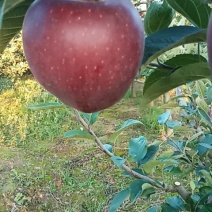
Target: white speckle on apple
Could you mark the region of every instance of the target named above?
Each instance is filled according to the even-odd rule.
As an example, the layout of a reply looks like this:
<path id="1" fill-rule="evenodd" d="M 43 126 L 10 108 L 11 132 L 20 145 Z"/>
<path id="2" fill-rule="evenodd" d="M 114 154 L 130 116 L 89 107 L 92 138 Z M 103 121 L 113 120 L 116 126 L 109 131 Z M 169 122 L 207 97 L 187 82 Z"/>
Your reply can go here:
<path id="1" fill-rule="evenodd" d="M 110 78 L 110 79 L 114 79 L 114 78 L 113 74 Z"/>
<path id="2" fill-rule="evenodd" d="M 101 77 L 102 75 L 100 72 L 98 76 Z"/>
<path id="3" fill-rule="evenodd" d="M 101 13 L 99 16 L 100 20 L 103 16 Z"/>
<path id="4" fill-rule="evenodd" d="M 97 47 L 97 45 L 94 45 L 95 50 Z"/>
<path id="5" fill-rule="evenodd" d="M 52 70 L 55 68 L 52 66 L 51 69 Z"/>
<path id="6" fill-rule="evenodd" d="M 64 8 L 60 8 L 62 9 L 59 11 L 63 12 L 64 10 Z"/>
<path id="7" fill-rule="evenodd" d="M 90 87 L 90 91 L 94 90 L 92 89 L 94 88 Z"/>
<path id="8" fill-rule="evenodd" d="M 59 70 L 59 67 L 57 65 L 56 69 Z"/>
<path id="9" fill-rule="evenodd" d="M 91 9 L 88 9 L 89 14 L 91 11 Z"/>
<path id="10" fill-rule="evenodd" d="M 53 12 L 53 10 L 50 10 L 51 15 Z"/>
<path id="11" fill-rule="evenodd" d="M 73 13 L 73 11 L 68 12 L 72 15 Z"/>
<path id="12" fill-rule="evenodd" d="M 127 27 L 130 25 L 126 24 L 124 25 Z"/>
<path id="13" fill-rule="evenodd" d="M 113 88 L 110 87 L 107 89 L 111 90 Z"/>
<path id="14" fill-rule="evenodd" d="M 97 66 L 94 66 L 94 70 L 98 69 L 97 68 Z"/>
<path id="15" fill-rule="evenodd" d="M 56 39 L 55 41 L 54 39 L 54 43 L 57 43 Z"/>
<path id="16" fill-rule="evenodd" d="M 75 62 L 76 60 L 76 58 L 73 58 L 72 61 Z"/>
<path id="17" fill-rule="evenodd" d="M 48 51 L 46 50 L 48 49 L 44 48 L 44 52 Z"/>
<path id="18" fill-rule="evenodd" d="M 65 59 L 63 57 L 62 62 L 63 66 L 65 63 Z"/>
<path id="19" fill-rule="evenodd" d="M 88 69 L 88 66 L 85 66 L 85 69 Z"/>
<path id="20" fill-rule="evenodd" d="M 123 55 L 120 57 L 123 59 L 126 57 Z"/>
<path id="21" fill-rule="evenodd" d="M 120 48 L 118 46 L 117 50 L 120 51 Z"/>
<path id="22" fill-rule="evenodd" d="M 85 33 L 82 33 L 82 37 L 86 36 L 85 35 Z"/>
<path id="23" fill-rule="evenodd" d="M 101 63 L 104 64 L 104 61 L 102 59 Z"/>
<path id="24" fill-rule="evenodd" d="M 110 70 L 109 73 L 110 74 L 113 72 Z"/>
<path id="25" fill-rule="evenodd" d="M 93 30 L 91 34 L 94 35 L 95 35 L 95 30 Z"/>
<path id="26" fill-rule="evenodd" d="M 109 47 L 106 47 L 106 51 L 109 51 Z"/>
<path id="27" fill-rule="evenodd" d="M 97 90 L 100 91 L 101 89 L 100 85 L 99 87 L 98 85 Z"/>
<path id="28" fill-rule="evenodd" d="M 123 35 L 121 35 L 122 40 L 125 36 Z"/>
<path id="29" fill-rule="evenodd" d="M 67 21 L 70 23 L 72 23 L 72 20 Z"/>
<path id="30" fill-rule="evenodd" d="M 82 76 L 79 76 L 79 79 L 82 79 Z"/>
<path id="31" fill-rule="evenodd" d="M 107 23 L 107 27 L 110 27 L 110 25 L 111 24 Z"/>
<path id="32" fill-rule="evenodd" d="M 77 19 L 78 20 L 82 19 L 81 18 L 80 15 Z"/>

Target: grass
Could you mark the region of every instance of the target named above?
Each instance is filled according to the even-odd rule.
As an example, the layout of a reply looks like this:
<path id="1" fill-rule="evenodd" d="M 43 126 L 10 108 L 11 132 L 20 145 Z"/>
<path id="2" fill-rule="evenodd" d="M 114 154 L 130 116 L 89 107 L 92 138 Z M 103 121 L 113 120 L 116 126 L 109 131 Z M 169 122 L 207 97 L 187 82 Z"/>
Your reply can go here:
<path id="1" fill-rule="evenodd" d="M 58 100 L 46 92 L 29 76 L 27 76 L 13 83 L 13 86 L 9 86 L 10 82 L 7 77 L 1 78 L 5 87 L 1 90 L 0 97 L 1 106 L 0 111 L 0 177 L 1 181 L 0 188 L 1 192 L 0 197 L 0 211 L 50 211 L 99 212 L 107 211 L 111 198 L 120 190 L 127 186 L 130 179 L 120 177 L 120 170 L 117 169 L 108 158 L 101 153 L 92 141 L 79 139 L 63 139 L 63 134 L 70 129 L 80 129 L 80 125 L 75 121 L 71 109 L 65 107 L 58 109 L 50 110 L 32 111 L 27 109 L 27 105 L 48 102 L 57 102 Z M 101 113 L 97 122 L 93 127 L 103 142 L 108 142 L 108 137 L 126 120 L 130 118 L 136 118 L 144 122 L 147 128 L 135 126 L 122 133 L 116 144 L 116 153 L 119 155 L 125 155 L 127 150 L 127 144 L 131 136 L 135 137 L 142 134 L 149 135 L 149 142 L 153 141 L 160 129 L 156 125 L 157 115 L 157 111 L 153 109 L 149 109 L 142 115 L 137 106 L 132 99 L 127 98 L 110 108 Z M 122 210 L 140 211 L 144 210 L 150 203 L 139 203 L 123 205 Z M 148 113 L 153 115 L 147 119 Z"/>

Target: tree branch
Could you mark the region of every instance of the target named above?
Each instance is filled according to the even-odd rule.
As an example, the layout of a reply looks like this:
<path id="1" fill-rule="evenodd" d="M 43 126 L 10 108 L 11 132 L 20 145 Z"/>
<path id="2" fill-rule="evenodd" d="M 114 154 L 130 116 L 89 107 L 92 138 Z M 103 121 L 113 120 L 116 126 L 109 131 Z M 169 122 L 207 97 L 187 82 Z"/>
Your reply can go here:
<path id="1" fill-rule="evenodd" d="M 153 186 L 157 188 L 161 188 L 164 189 L 169 192 L 177 192 L 185 201 L 189 196 L 190 195 L 187 191 L 179 182 L 175 182 L 175 183 L 173 186 L 169 185 L 161 185 L 158 183 L 153 179 L 147 176 L 141 174 L 133 170 L 125 164 L 123 164 L 122 167 L 126 172 L 135 178 L 140 179 L 142 179 L 146 181 Z M 73 109 L 74 112 L 77 119 L 82 125 L 87 132 L 93 136 L 94 136 L 96 142 L 101 151 L 103 151 L 107 156 L 112 157 L 114 156 L 114 154 L 107 150 L 101 141 L 92 129 L 91 129 L 89 124 L 80 116 L 79 112 L 75 109 Z"/>

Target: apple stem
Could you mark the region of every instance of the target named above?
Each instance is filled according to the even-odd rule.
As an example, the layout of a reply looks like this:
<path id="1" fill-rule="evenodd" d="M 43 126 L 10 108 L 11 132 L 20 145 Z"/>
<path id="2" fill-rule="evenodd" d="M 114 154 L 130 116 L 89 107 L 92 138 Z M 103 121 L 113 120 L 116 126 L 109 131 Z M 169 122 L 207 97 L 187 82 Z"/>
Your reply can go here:
<path id="1" fill-rule="evenodd" d="M 126 172 L 135 178 L 144 180 L 148 183 L 157 188 L 165 189 L 166 191 L 173 192 L 173 193 L 176 192 L 185 200 L 189 197 L 189 193 L 185 189 L 183 186 L 179 185 L 169 185 L 157 183 L 156 182 L 155 180 L 147 176 L 141 174 L 137 172 L 132 170 L 130 167 L 125 164 L 123 164 L 122 167 Z M 73 109 L 75 115 L 78 121 L 88 133 L 92 135 L 95 139 L 96 144 L 97 144 L 101 151 L 105 153 L 107 156 L 111 157 L 116 156 L 104 147 L 104 145 L 99 138 L 95 133 L 87 122 L 83 119 L 78 111 L 79 110 Z"/>

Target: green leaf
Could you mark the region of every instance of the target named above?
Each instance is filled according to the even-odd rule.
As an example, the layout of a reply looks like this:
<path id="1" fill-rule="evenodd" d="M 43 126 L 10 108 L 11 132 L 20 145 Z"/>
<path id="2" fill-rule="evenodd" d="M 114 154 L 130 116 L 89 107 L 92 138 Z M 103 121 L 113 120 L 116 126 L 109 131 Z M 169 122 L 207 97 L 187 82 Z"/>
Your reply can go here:
<path id="1" fill-rule="evenodd" d="M 211 12 L 211 8 L 206 4 L 205 4 L 199 0 L 167 0 L 171 7 L 188 19 L 191 23 L 198 27 L 205 28 L 207 28 Z"/>
<path id="2" fill-rule="evenodd" d="M 126 159 L 123 158 L 118 156 L 112 156 L 111 159 L 118 168 L 122 169 L 123 164 L 125 163 Z"/>
<path id="3" fill-rule="evenodd" d="M 169 118 L 171 113 L 169 109 L 168 111 L 167 111 L 164 113 L 158 116 L 158 123 L 161 124 L 165 124 Z"/>
<path id="4" fill-rule="evenodd" d="M 4 10 L 5 6 L 6 0 L 0 0 L 0 29 L 1 29 L 3 17 Z"/>
<path id="5" fill-rule="evenodd" d="M 199 155 L 203 155 L 204 154 L 208 151 L 208 147 L 204 146 L 204 144 L 212 146 L 212 134 L 209 134 L 205 136 L 200 142 L 197 146 L 196 149 L 197 150 Z"/>
<path id="6" fill-rule="evenodd" d="M 200 55 L 196 54 L 178 54 L 180 55 L 176 55 L 176 56 L 171 58 L 164 62 L 166 63 L 164 64 L 175 67 L 182 66 L 195 63 L 199 62 L 206 63 L 207 61 L 208 60 L 204 57 Z"/>
<path id="7" fill-rule="evenodd" d="M 108 151 L 112 153 L 113 149 L 112 145 L 108 144 L 104 144 L 104 146 Z"/>
<path id="8" fill-rule="evenodd" d="M 159 56 L 165 52 L 169 50 L 184 44 L 192 43 L 197 42 L 206 42 L 206 30 L 204 30 L 200 28 L 189 26 L 173 26 L 175 27 L 170 27 L 166 29 L 162 30 L 159 31 L 150 35 L 145 38 L 145 49 L 142 64 L 142 69 L 145 69 L 147 65 L 148 65 Z"/>
<path id="9" fill-rule="evenodd" d="M 148 33 L 148 35 L 163 29 L 168 27 L 172 21 L 172 19 L 174 15 L 174 10 L 168 5 L 166 1 L 162 2 L 151 2 L 149 7 L 145 15 L 144 20 L 144 28 L 147 35 Z"/>
<path id="10" fill-rule="evenodd" d="M 95 139 L 94 136 L 90 135 L 88 132 L 81 130 L 71 130 L 69 131 L 64 134 L 64 138 L 72 138 L 70 137 L 74 138 L 78 138 L 93 139 L 91 140 Z"/>
<path id="11" fill-rule="evenodd" d="M 111 202 L 109 209 L 109 212 L 115 212 L 121 205 L 126 199 L 129 195 L 130 193 L 130 189 L 128 188 L 125 189 L 115 195 Z"/>
<path id="12" fill-rule="evenodd" d="M 90 113 L 85 113 L 81 112 L 82 116 L 88 121 L 90 125 L 93 125 L 97 120 L 98 116 L 100 112 Z"/>
<path id="13" fill-rule="evenodd" d="M 148 183 L 146 183 L 142 185 L 142 189 L 143 191 L 141 197 L 148 198 L 150 198 L 151 195 L 155 193 L 155 188 L 151 185 Z"/>
<path id="14" fill-rule="evenodd" d="M 187 65 L 199 62 L 207 62 L 207 59 L 204 57 L 200 55 L 188 54 L 180 54 L 164 62 L 166 63 L 163 64 L 173 67 L 173 69 L 178 67 Z M 144 94 L 146 90 L 159 79 L 170 75 L 170 71 L 164 70 L 157 68 L 147 79 L 145 82 L 143 90 L 143 92 Z"/>
<path id="15" fill-rule="evenodd" d="M 33 2 L 35 0 L 15 0 L 17 1 L 11 0 L 7 0 L 2 14 L 2 11 L 0 11 L 1 13 L 2 16 L 3 14 L 2 25 L 0 29 L 0 53 L 2 53 L 5 48 L 10 41 L 22 28 L 24 18 L 25 14 L 29 7 Z"/>
<path id="16" fill-rule="evenodd" d="M 27 106 L 28 109 L 35 110 L 42 110 L 53 109 L 62 108 L 66 107 L 64 104 L 56 102 L 52 102 L 54 103 L 43 103 L 36 105 L 31 105 Z"/>
<path id="17" fill-rule="evenodd" d="M 172 207 L 179 211 L 181 211 L 184 207 L 185 204 L 181 197 L 177 196 L 172 196 L 174 197 L 170 197 L 166 198 L 166 203 L 170 205 Z"/>
<path id="18" fill-rule="evenodd" d="M 98 116 L 100 112 L 94 112 L 96 113 L 92 113 L 90 118 L 90 122 L 89 122 L 92 126 L 97 120 Z"/>
<path id="19" fill-rule="evenodd" d="M 153 158 L 158 151 L 159 149 L 159 145 L 151 145 L 147 147 L 147 152 L 143 159 L 141 161 L 140 159 L 140 164 L 145 164 Z"/>
<path id="20" fill-rule="evenodd" d="M 205 98 L 207 88 L 205 82 L 204 84 L 203 80 L 199 80 L 195 82 L 195 88 L 197 92 L 199 97 L 201 98 Z"/>
<path id="21" fill-rule="evenodd" d="M 141 104 L 145 105 L 149 103 L 160 96 L 161 95 L 169 91 L 170 90 L 187 83 L 193 81 L 210 77 L 210 69 L 208 63 L 193 63 L 195 64 L 190 64 L 182 67 L 176 70 L 171 74 L 164 77 L 158 79 L 148 87 L 146 87 L 145 91 L 141 100 Z"/>
<path id="22" fill-rule="evenodd" d="M 133 157 L 134 162 L 136 162 L 139 167 L 141 165 L 141 161 L 145 156 L 147 152 L 146 139 L 145 137 L 141 136 L 137 138 L 134 138 L 130 139 L 129 144 L 129 151 L 128 155 Z"/>
<path id="23" fill-rule="evenodd" d="M 190 181 L 190 186 L 193 192 L 195 190 L 196 186 L 195 182 L 193 181 L 194 180 Z"/>
<path id="24" fill-rule="evenodd" d="M 145 211 L 147 212 L 157 212 L 158 210 L 159 209 L 155 206 L 152 207 L 147 209 L 149 210 Z"/>
<path id="25" fill-rule="evenodd" d="M 128 119 L 130 120 L 125 121 L 121 127 L 115 132 L 110 136 L 109 140 L 115 141 L 120 134 L 126 129 L 131 126 L 136 124 L 145 125 L 140 121 L 132 119 Z"/>
<path id="26" fill-rule="evenodd" d="M 191 199 L 195 202 L 198 202 L 200 200 L 200 196 L 196 194 L 192 194 L 194 195 L 191 195 Z"/>
<path id="27" fill-rule="evenodd" d="M 196 103 L 198 107 L 199 108 L 205 112 L 207 114 L 209 111 L 209 107 L 205 100 L 200 98 L 199 95 L 196 99 Z"/>
<path id="28" fill-rule="evenodd" d="M 181 122 L 177 121 L 167 121 L 166 124 L 167 127 L 171 129 L 173 129 L 178 126 L 181 126 L 183 124 Z"/>
<path id="29" fill-rule="evenodd" d="M 208 144 L 204 143 L 199 143 L 199 145 L 204 147 L 208 149 L 209 151 L 209 149 L 212 150 L 212 146 Z"/>
<path id="30" fill-rule="evenodd" d="M 177 210 L 169 205 L 170 204 L 163 203 L 161 206 L 162 209 L 161 212 L 179 212 L 179 210 Z"/>
<path id="31" fill-rule="evenodd" d="M 212 86 L 209 86 L 207 89 L 206 94 L 207 100 L 210 102 L 212 102 Z"/>
<path id="32" fill-rule="evenodd" d="M 129 187 L 130 189 L 130 200 L 133 202 L 137 200 L 140 196 L 142 193 L 142 185 L 147 182 L 143 181 L 145 180 L 136 180 L 132 182 Z"/>
<path id="33" fill-rule="evenodd" d="M 202 118 L 205 123 L 207 123 L 207 124 L 211 129 L 212 123 L 210 117 L 205 111 L 200 108 L 197 109 L 199 110 L 197 110 L 201 118 Z"/>
<path id="34" fill-rule="evenodd" d="M 212 186 L 212 177 L 210 173 L 208 171 L 204 170 L 200 170 L 200 171 L 204 176 L 209 186 Z"/>

